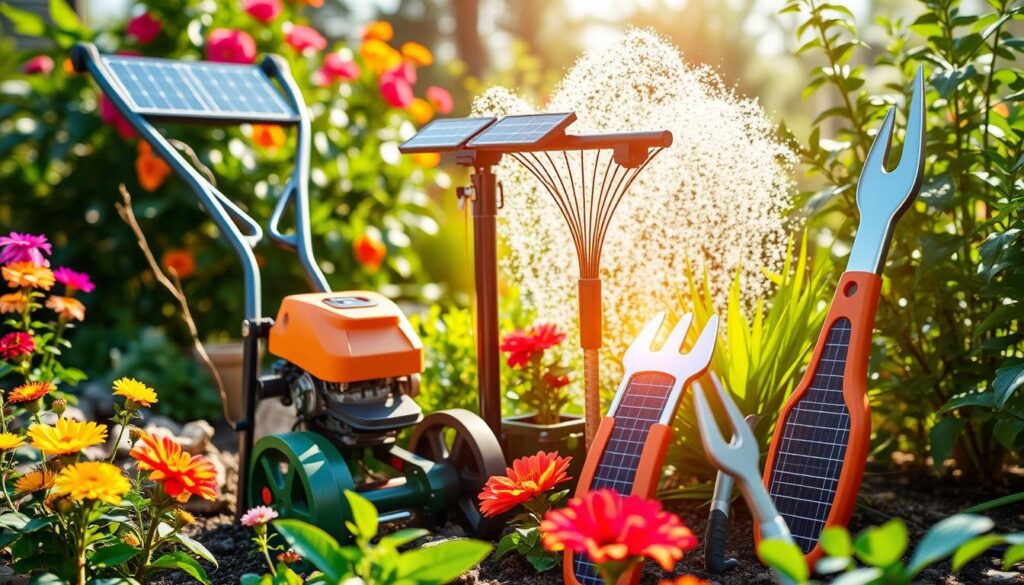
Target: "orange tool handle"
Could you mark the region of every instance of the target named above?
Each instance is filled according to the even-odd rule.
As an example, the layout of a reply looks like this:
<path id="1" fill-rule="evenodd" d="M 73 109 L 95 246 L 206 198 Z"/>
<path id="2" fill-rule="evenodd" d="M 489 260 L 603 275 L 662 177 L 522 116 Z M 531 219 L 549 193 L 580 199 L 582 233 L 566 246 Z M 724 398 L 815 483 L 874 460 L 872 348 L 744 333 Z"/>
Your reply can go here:
<path id="1" fill-rule="evenodd" d="M 850 429 L 845 456 L 830 510 L 825 521 L 825 527 L 836 525 L 846 526 L 849 522 L 861 483 L 870 440 L 870 417 L 867 389 L 868 360 L 870 352 L 873 328 L 881 287 L 881 277 L 875 273 L 861 272 L 845 272 L 841 279 L 815 346 L 814 353 L 800 383 L 780 413 L 768 455 L 763 476 L 766 487 L 770 487 L 770 480 L 777 452 L 782 441 L 783 431 L 792 410 L 807 393 L 820 363 L 829 333 L 837 320 L 849 319 L 851 329 L 842 381 L 843 398 L 850 418 Z M 823 553 L 819 543 L 805 556 L 811 569 Z M 760 544 L 760 534 L 755 523 L 755 544 Z"/>
<path id="2" fill-rule="evenodd" d="M 632 489 L 630 494 L 652 499 L 656 494 L 666 453 L 672 437 L 671 426 L 657 423 L 650 427 L 642 449 L 639 466 L 634 477 Z M 600 488 L 600 481 L 595 485 L 594 480 L 602 458 L 615 426 L 615 418 L 606 415 L 602 420 L 598 428 L 584 464 L 574 496 L 579 497 L 589 492 Z M 564 554 L 563 575 L 565 585 L 580 585 L 575 577 L 573 565 L 573 553 L 567 550 Z M 642 564 L 623 575 L 616 585 L 636 585 L 639 581 L 642 570 Z"/>

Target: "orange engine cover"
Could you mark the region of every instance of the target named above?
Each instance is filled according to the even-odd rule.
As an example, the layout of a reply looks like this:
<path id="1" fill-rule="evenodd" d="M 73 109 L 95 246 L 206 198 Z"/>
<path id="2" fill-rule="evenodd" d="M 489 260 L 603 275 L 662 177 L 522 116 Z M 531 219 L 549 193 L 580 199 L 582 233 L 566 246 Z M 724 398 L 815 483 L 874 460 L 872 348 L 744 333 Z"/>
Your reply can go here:
<path id="1" fill-rule="evenodd" d="M 274 355 L 289 361 L 320 379 L 330 382 L 352 382 L 409 375 L 421 372 L 423 365 L 421 342 L 399 307 L 389 299 L 376 293 L 364 291 L 344 291 L 340 292 L 301 294 L 288 296 L 283 301 L 269 336 L 269 351 Z"/>

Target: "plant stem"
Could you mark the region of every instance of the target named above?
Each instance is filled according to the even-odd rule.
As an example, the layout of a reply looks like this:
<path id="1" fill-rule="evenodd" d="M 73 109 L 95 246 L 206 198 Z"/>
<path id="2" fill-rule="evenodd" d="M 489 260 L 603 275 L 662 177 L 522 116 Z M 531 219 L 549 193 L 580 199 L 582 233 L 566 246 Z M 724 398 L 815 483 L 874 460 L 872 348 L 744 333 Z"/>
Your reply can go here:
<path id="1" fill-rule="evenodd" d="M 135 576 L 136 580 L 142 582 L 144 573 L 151 560 L 152 554 L 153 541 L 160 518 L 163 512 L 163 505 L 157 505 L 151 511 L 150 524 L 147 529 L 142 551 L 143 551 L 142 561 L 139 566 Z"/>

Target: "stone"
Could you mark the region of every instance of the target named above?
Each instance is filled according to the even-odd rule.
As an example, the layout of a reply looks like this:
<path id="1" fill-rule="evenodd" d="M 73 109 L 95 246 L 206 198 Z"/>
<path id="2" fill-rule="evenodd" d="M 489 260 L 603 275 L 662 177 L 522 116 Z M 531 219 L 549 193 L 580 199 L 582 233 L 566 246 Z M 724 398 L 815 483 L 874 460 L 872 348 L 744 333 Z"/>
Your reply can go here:
<path id="1" fill-rule="evenodd" d="M 150 418 L 144 428 L 146 433 L 159 437 L 169 437 L 173 439 L 178 437 L 182 431 L 182 427 L 178 423 L 166 416 L 158 415 Z"/>
<path id="2" fill-rule="evenodd" d="M 182 426 L 179 436 L 179 442 L 184 450 L 193 455 L 206 453 L 211 446 L 210 442 L 214 434 L 214 429 L 207 421 L 203 420 L 188 422 Z"/>
<path id="3" fill-rule="evenodd" d="M 257 407 L 254 441 L 258 441 L 262 437 L 268 435 L 289 432 L 291 431 L 297 417 L 294 406 L 285 406 L 278 400 L 262 400 Z"/>

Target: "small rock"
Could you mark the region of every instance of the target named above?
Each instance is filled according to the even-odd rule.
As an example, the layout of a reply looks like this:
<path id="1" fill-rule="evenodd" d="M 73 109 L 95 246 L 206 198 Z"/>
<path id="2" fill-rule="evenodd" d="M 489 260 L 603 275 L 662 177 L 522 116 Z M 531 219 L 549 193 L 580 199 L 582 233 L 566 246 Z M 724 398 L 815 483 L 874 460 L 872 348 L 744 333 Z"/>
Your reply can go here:
<path id="1" fill-rule="evenodd" d="M 992 570 L 985 573 L 991 583 L 1016 583 L 1021 576 L 1021 573 L 1017 572 L 1009 572 Z"/>
<path id="2" fill-rule="evenodd" d="M 756 575 L 755 583 L 774 583 L 774 579 L 771 573 L 767 572 L 761 572 Z"/>
<path id="3" fill-rule="evenodd" d="M 165 416 L 158 415 L 151 418 L 144 428 L 146 433 L 159 437 L 169 437 L 173 439 L 180 435 L 182 428 L 178 423 Z"/>
<path id="4" fill-rule="evenodd" d="M 207 421 L 202 420 L 186 423 L 182 428 L 178 439 L 184 450 L 193 455 L 206 453 L 210 445 L 210 441 L 214 434 L 214 429 Z"/>

